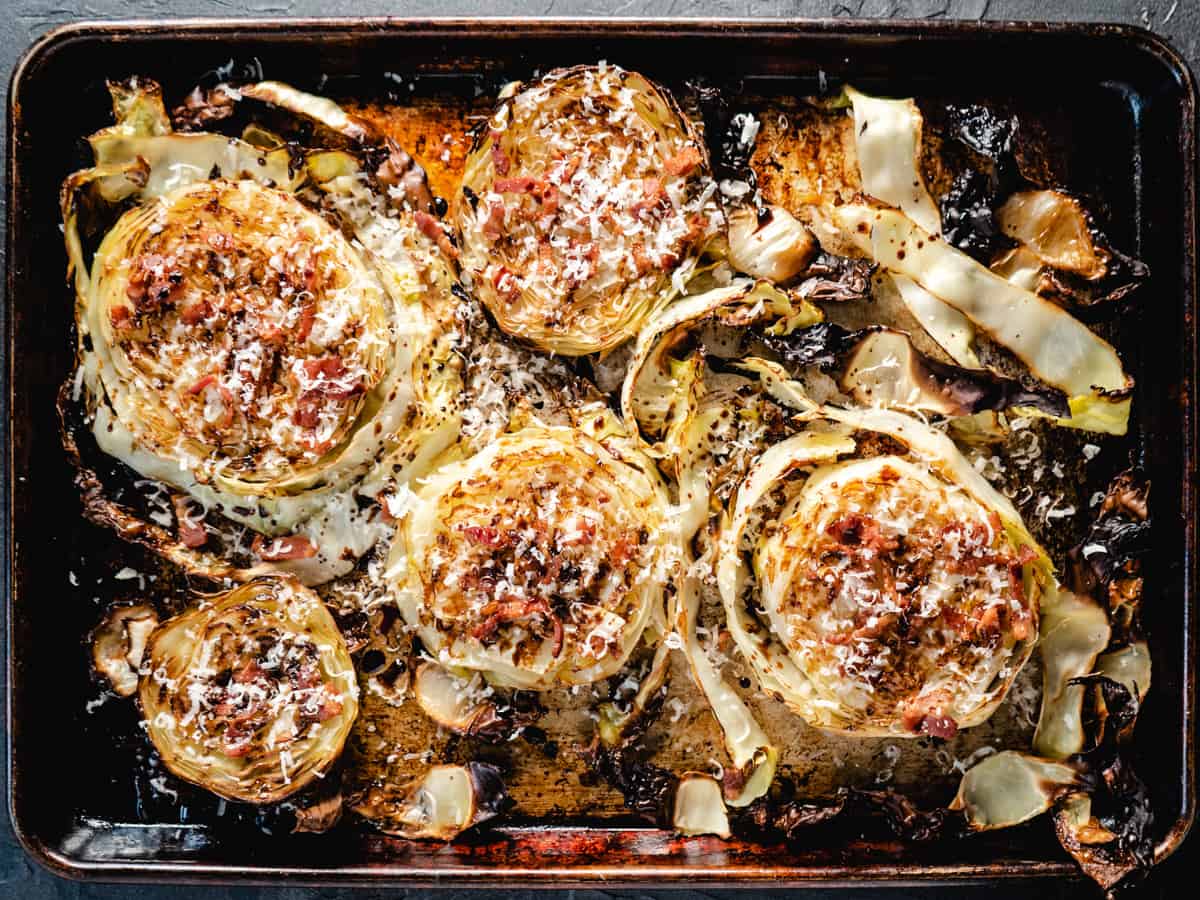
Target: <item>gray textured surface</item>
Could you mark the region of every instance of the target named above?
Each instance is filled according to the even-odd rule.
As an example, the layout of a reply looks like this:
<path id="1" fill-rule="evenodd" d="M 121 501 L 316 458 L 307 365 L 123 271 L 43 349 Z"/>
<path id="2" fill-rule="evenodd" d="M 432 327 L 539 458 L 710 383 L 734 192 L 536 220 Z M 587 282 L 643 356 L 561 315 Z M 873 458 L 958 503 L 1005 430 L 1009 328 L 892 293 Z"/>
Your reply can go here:
<path id="1" fill-rule="evenodd" d="M 1122 0 L 1103 2 L 1036 0 L 727 0 L 618 0 L 606 3 L 589 0 L 422 0 L 159 0 L 0 0 L 0 71 L 8 73 L 31 42 L 54 26 L 83 19 L 152 18 L 207 16 L 494 15 L 569 16 L 581 15 L 668 16 L 702 15 L 832 17 L 844 16 L 982 19 L 1032 19 L 1118 21 L 1148 27 L 1162 35 L 1186 56 L 1194 70 L 1200 70 L 1200 0 Z M 30 862 L 14 841 L 5 810 L 0 810 L 0 898 L 35 900 L 93 898 L 104 900 L 161 897 L 219 900 L 293 900 L 370 896 L 381 892 L 290 888 L 158 888 L 75 884 L 57 879 Z M 887 897 L 948 900 L 965 896 L 1044 898 L 1087 897 L 1099 894 L 1077 885 L 1036 883 L 1023 886 L 973 890 L 897 890 Z M 1159 870 L 1139 896 L 1175 897 L 1190 892 L 1181 885 L 1192 871 L 1198 840 L 1194 837 L 1175 858 Z M 572 900 L 595 900 L 614 896 L 614 892 L 570 891 Z M 742 897 L 779 895 L 764 893 L 707 892 L 688 896 Z M 879 891 L 839 891 L 835 896 L 851 900 L 881 895 Z M 539 896 L 531 892 L 505 892 L 507 898 Z M 389 896 L 421 895 L 419 891 L 392 891 Z M 804 897 L 833 897 L 830 892 L 809 892 Z M 651 897 L 648 893 L 621 892 L 624 897 Z M 439 894 L 447 898 L 467 892 L 455 891 Z"/>

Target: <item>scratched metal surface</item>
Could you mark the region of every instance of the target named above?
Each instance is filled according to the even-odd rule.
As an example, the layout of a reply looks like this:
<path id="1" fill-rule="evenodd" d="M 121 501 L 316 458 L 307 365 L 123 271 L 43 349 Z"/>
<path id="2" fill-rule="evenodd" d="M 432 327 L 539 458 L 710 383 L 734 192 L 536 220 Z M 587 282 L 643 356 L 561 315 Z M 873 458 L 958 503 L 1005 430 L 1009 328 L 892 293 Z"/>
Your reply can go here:
<path id="1" fill-rule="evenodd" d="M 58 24 L 90 18 L 299 15 L 471 15 L 475 14 L 578 15 L 762 15 L 973 18 L 1002 19 L 1039 18 L 1118 21 L 1147 26 L 1169 38 L 1187 56 L 1194 68 L 1200 65 L 1200 2 L 1193 0 L 1142 2 L 1059 2 L 1051 4 L 1022 0 L 771 0 L 630 0 L 605 4 L 586 0 L 493 0 L 485 4 L 460 0 L 409 2 L 390 0 L 147 0 L 138 4 L 120 0 L 7 0 L 0 18 L 0 67 L 8 73 L 21 52 L 34 38 Z M 0 898 L 132 898 L 158 895 L 155 889 L 76 884 L 62 881 L 40 870 L 25 857 L 15 843 L 5 813 L 0 813 Z M 223 900 L 336 898 L 350 895 L 350 891 L 291 888 L 163 888 L 160 896 Z M 1175 896 L 1172 888 L 1197 856 L 1196 839 L 1163 868 L 1141 894 L 1147 896 Z M 1026 897 L 1068 897 L 1092 895 L 1079 884 L 1036 884 L 1018 889 Z M 891 897 L 951 898 L 964 896 L 963 889 L 898 890 L 887 894 Z M 612 896 L 616 892 L 578 891 L 579 900 Z M 864 890 L 838 893 L 850 897 L 876 896 L 878 891 Z M 1000 896 L 1001 892 L 981 887 L 974 896 Z M 523 896 L 528 892 L 507 891 L 505 897 Z M 707 892 L 713 896 L 732 896 L 734 892 Z M 70 88 L 64 84 L 64 102 L 70 98 Z M 810 892 L 814 896 L 832 896 L 832 892 Z M 398 897 L 419 891 L 394 891 Z"/>

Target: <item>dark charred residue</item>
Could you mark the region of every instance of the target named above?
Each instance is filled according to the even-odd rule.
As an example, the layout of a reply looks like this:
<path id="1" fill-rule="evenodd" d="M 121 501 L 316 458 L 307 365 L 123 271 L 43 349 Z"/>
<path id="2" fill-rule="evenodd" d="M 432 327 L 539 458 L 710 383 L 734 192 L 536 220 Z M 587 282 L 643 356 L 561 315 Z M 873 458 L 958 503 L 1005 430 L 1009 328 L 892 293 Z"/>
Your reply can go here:
<path id="1" fill-rule="evenodd" d="M 795 290 L 802 298 L 815 302 L 829 302 L 866 301 L 871 299 L 871 277 L 875 269 L 875 265 L 865 259 L 854 259 L 821 252 L 809 265 L 805 271 L 803 279 Z"/>
<path id="2" fill-rule="evenodd" d="M 756 128 L 748 127 L 754 116 L 748 111 L 734 112 L 724 90 L 701 80 L 696 80 L 689 83 L 699 105 L 704 126 L 704 138 L 710 159 L 714 178 L 718 181 L 741 181 L 750 186 L 750 193 L 746 199 L 758 210 L 760 225 L 765 223 L 764 216 L 769 217 L 759 193 L 757 176 L 751 164 L 755 143 L 754 139 L 742 140 L 748 132 L 756 132 Z"/>
<path id="3" fill-rule="evenodd" d="M 588 752 L 588 763 L 597 775 L 621 794 L 626 807 L 640 816 L 663 827 L 670 827 L 672 801 L 678 784 L 678 777 L 673 772 L 643 760 L 637 750 L 631 746 L 608 748 L 598 744 Z"/>
<path id="4" fill-rule="evenodd" d="M 896 837 L 913 842 L 925 842 L 955 838 L 965 832 L 965 826 L 960 816 L 945 808 L 922 810 L 901 794 L 893 790 L 866 790 L 843 788 L 830 797 L 822 799 L 795 799 L 795 785 L 784 783 L 775 791 L 736 813 L 731 819 L 731 826 L 736 833 L 755 839 L 773 838 L 799 842 L 810 829 L 838 821 L 880 819 Z"/>
<path id="5" fill-rule="evenodd" d="M 983 160 L 983 169 L 968 169 L 958 174 L 940 204 L 944 237 L 952 244 L 980 261 L 987 262 L 995 252 L 1011 243 L 1002 235 L 994 213 L 1006 196 L 1022 183 L 1014 152 L 1014 142 L 1018 126 L 1017 117 L 1003 118 L 986 106 L 968 105 L 948 107 L 947 133 Z"/>

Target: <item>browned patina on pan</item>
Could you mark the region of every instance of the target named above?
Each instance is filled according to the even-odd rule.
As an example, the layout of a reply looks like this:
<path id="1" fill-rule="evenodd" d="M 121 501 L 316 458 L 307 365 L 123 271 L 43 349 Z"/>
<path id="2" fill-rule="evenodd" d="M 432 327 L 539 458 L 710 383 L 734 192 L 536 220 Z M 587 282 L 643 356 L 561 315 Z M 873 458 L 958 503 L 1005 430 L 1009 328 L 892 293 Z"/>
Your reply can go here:
<path id="1" fill-rule="evenodd" d="M 610 789 L 585 783 L 583 763 L 565 746 L 554 760 L 531 757 L 510 782 L 524 816 L 558 822 L 557 827 L 506 827 L 443 847 L 411 844 L 360 830 L 321 846 L 276 841 L 266 849 L 213 821 L 172 829 L 125 825 L 132 820 L 94 815 L 105 804 L 78 796 L 64 824 L 44 813 L 51 764 L 34 758 L 54 751 L 37 727 L 35 708 L 46 703 L 45 656 L 56 648 L 43 634 L 54 626 L 36 609 L 49 555 L 36 545 L 63 533 L 45 522 L 53 477 L 67 481 L 62 464 L 36 427 L 52 407 L 45 393 L 66 374 L 68 310 L 47 311 L 32 300 L 39 273 L 52 303 L 65 303 L 66 292 L 52 289 L 62 267 L 58 248 L 34 243 L 30 221 L 54 218 L 39 199 L 41 185 L 66 173 L 32 163 L 45 69 L 79 54 L 97 54 L 100 43 L 161 53 L 163 33 L 149 25 L 66 29 L 35 50 L 17 73 L 10 115 L 10 554 L 10 695 L 14 806 L 20 838 L 44 861 L 67 874 L 115 877 L 165 877 L 363 881 L 590 884 L 608 882 L 720 884 L 767 880 L 777 883 L 937 880 L 1071 872 L 1046 829 L 1031 828 L 944 846 L 923 847 L 845 831 L 814 833 L 811 846 L 789 848 L 707 838 L 683 839 L 651 829 L 621 825 L 619 797 Z M 1022 32 L 996 27 L 897 25 L 880 38 L 877 23 L 822 23 L 797 28 L 776 23 L 370 23 L 282 23 L 173 25 L 174 49 L 198 72 L 222 62 L 231 50 L 278 54 L 267 76 L 305 83 L 307 62 L 286 63 L 286 54 L 310 52 L 339 72 L 355 69 L 361 48 L 372 48 L 378 70 L 417 65 L 424 76 L 469 72 L 527 74 L 533 68 L 602 57 L 640 68 L 676 86 L 696 68 L 684 49 L 658 63 L 646 40 L 738 50 L 744 71 L 767 79 L 782 77 L 797 57 L 810 92 L 819 66 L 851 79 L 905 61 L 936 52 L 941 66 L 951 66 L 980 41 L 1014 40 L 1033 33 L 1049 44 L 1093 39 L 1158 62 L 1180 80 L 1168 147 L 1187 161 L 1193 148 L 1191 82 L 1172 53 L 1143 33 L 1099 27 Z M 399 102 L 362 108 L 422 160 L 437 194 L 449 195 L 467 146 L 463 128 L 491 107 L 490 89 L 451 98 L 434 91 L 407 100 L 405 79 L 398 79 Z M 1151 623 L 1152 640 L 1179 642 L 1163 665 L 1187 663 L 1159 688 L 1180 710 L 1182 730 L 1142 728 L 1141 740 L 1178 740 L 1179 803 L 1160 815 L 1175 826 L 1162 837 L 1160 856 L 1176 846 L 1190 821 L 1192 805 L 1192 620 L 1181 611 L 1178 620 Z M 846 781 L 870 784 L 879 771 L 880 740 L 797 755 L 791 774 L 814 796 Z M 1190 483 L 1195 463 L 1190 364 L 1165 382 L 1174 418 L 1149 424 L 1151 433 L 1184 435 L 1181 512 L 1195 512 Z M 1192 262 L 1194 258 L 1192 169 L 1180 166 L 1182 238 L 1175 260 L 1186 350 L 1194 345 Z M 74 524 L 74 508 L 55 509 L 107 572 L 106 554 L 151 573 L 155 566 L 97 531 Z M 687 759 L 720 758 L 719 742 L 702 704 L 692 704 L 685 732 L 696 737 Z M 930 782 L 929 756 L 914 751 L 901 754 L 917 764 L 896 767 L 896 785 L 922 784 L 935 796 L 951 781 Z M 380 709 L 362 720 L 359 741 L 371 741 L 370 725 L 407 737 L 429 734 L 429 724 L 390 720 Z M 1182 552 L 1161 564 L 1182 566 L 1181 583 L 1191 597 L 1194 515 L 1183 515 Z M 787 714 L 763 708 L 768 725 L 779 715 L 800 743 L 825 741 Z M 95 74 L 97 78 L 126 71 L 161 72 L 144 55 Z M 796 90 L 757 91 L 788 107 Z M 1064 172 L 1070 184 L 1085 187 L 1095 172 Z M 845 752 L 857 771 L 841 771 L 828 754 Z M 995 81 L 979 100 L 1004 97 L 1004 85 Z M 665 763 L 682 745 L 663 741 Z M 687 673 L 677 668 L 674 681 L 687 684 Z M 1134 216 L 1137 206 L 1108 211 Z M 927 62 L 916 78 L 940 68 Z"/>

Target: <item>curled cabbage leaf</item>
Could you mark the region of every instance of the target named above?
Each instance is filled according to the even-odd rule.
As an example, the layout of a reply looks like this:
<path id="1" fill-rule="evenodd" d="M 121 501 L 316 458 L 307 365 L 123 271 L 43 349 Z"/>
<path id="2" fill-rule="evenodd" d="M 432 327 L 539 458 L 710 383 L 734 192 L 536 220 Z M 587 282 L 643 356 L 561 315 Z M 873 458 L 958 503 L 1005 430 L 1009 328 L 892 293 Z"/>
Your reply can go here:
<path id="1" fill-rule="evenodd" d="M 422 778 L 407 786 L 383 785 L 371 788 L 351 801 L 351 808 L 384 833 L 412 840 L 451 840 L 463 832 L 493 818 L 511 804 L 498 768 L 486 763 L 472 762 L 465 765 L 441 765 L 431 767 Z"/>
<path id="2" fill-rule="evenodd" d="M 357 157 L 344 151 L 314 154 L 311 169 L 278 140 L 258 132 L 255 144 L 218 134 L 172 134 L 156 87 L 144 82 L 113 87 L 117 124 L 90 138 L 97 165 L 68 178 L 62 197 L 68 257 L 75 280 L 81 391 L 98 449 L 175 492 L 174 527 L 138 518 L 98 489 L 89 500 L 89 514 L 197 574 L 243 580 L 268 572 L 288 572 L 313 585 L 343 574 L 386 532 L 377 509 L 354 495 L 373 497 L 390 481 L 403 480 L 413 462 L 446 446 L 456 435 L 457 372 L 449 350 L 451 266 L 411 213 L 383 207 Z M 324 194 L 344 226 L 334 227 L 305 196 L 311 187 Z M 96 231 L 104 232 L 88 263 L 85 242 Z M 329 117 L 331 102 L 311 97 L 320 113 Z M 132 206 L 108 228 L 118 203 Z"/>
<path id="3" fill-rule="evenodd" d="M 679 551 L 665 489 L 653 464 L 602 408 L 595 408 L 580 427 L 527 425 L 502 436 L 468 459 L 449 458 L 420 485 L 399 522 L 385 577 L 404 617 L 437 663 L 462 673 L 480 672 L 495 685 L 538 690 L 594 682 L 619 672 L 644 636 L 665 630 L 665 587 L 678 571 Z"/>
<path id="4" fill-rule="evenodd" d="M 867 95 L 848 87 L 846 94 L 852 105 L 855 145 L 863 191 L 883 203 L 901 210 L 930 234 L 940 234 L 942 227 L 939 211 L 925 184 L 921 164 L 923 117 L 913 99 L 884 99 Z M 958 365 L 981 368 L 973 350 L 974 326 L 962 312 L 929 292 L 910 278 L 893 273 L 892 277 L 903 303 L 932 338 Z"/>
<path id="5" fill-rule="evenodd" d="M 805 412 L 814 424 L 763 454 L 741 487 L 718 544 L 717 578 L 731 633 L 765 689 L 778 694 L 791 709 L 818 728 L 868 735 L 948 737 L 990 717 L 1037 643 L 1039 596 L 1054 582 L 1047 558 L 1026 530 L 1017 511 L 980 476 L 943 433 L 894 410 L 817 406 L 775 365 L 759 361 L 745 364 L 764 375 L 774 395 Z M 848 458 L 858 450 L 854 432 L 880 433 L 907 447 L 907 454 Z M 836 427 L 816 430 L 820 418 Z"/>
<path id="6" fill-rule="evenodd" d="M 714 835 L 726 838 L 731 836 L 729 820 L 719 782 L 708 774 L 688 773 L 681 777 L 676 789 L 672 817 L 672 824 L 675 830 L 684 835 Z"/>
<path id="7" fill-rule="evenodd" d="M 206 599 L 193 609 L 166 621 L 152 634 L 138 694 L 149 735 L 170 772 L 225 798 L 252 803 L 271 803 L 295 793 L 328 771 L 340 754 L 358 712 L 358 687 L 348 649 L 330 613 L 316 595 L 288 577 L 261 578 Z"/>
<path id="8" fill-rule="evenodd" d="M 1006 235 L 1024 246 L 1046 265 L 1071 272 L 1089 280 L 1095 280 L 1105 276 L 1110 254 L 1094 240 L 1086 214 L 1076 199 L 1057 190 L 1019 191 L 1011 195 L 997 211 L 998 223 Z"/>
<path id="9" fill-rule="evenodd" d="M 925 185 L 920 166 L 923 125 L 923 116 L 912 99 L 885 99 L 864 94 L 848 87 L 845 92 L 851 104 L 854 121 L 854 138 L 863 191 L 888 205 L 903 211 L 929 233 L 940 233 L 940 213 Z"/>
<path id="10" fill-rule="evenodd" d="M 1092 672 L 1098 656 L 1110 642 L 1111 630 L 1106 612 L 1091 597 L 1060 588 L 1047 591 L 1042 600 L 1042 635 L 1039 650 L 1043 663 L 1043 685 L 1041 709 L 1033 743 L 1036 752 L 1049 758 L 1064 759 L 1083 749 L 1085 737 L 1082 719 L 1083 687 L 1070 681 Z"/>
<path id="11" fill-rule="evenodd" d="M 777 283 L 785 282 L 804 272 L 819 250 L 816 240 L 810 230 L 783 208 L 774 206 L 758 209 L 742 204 L 728 213 L 728 259 L 735 269 L 748 275 Z"/>
<path id="12" fill-rule="evenodd" d="M 643 320 L 679 292 L 695 268 L 701 247 L 720 219 L 704 145 L 669 95 L 641 75 L 610 66 L 559 69 L 507 96 L 478 136 L 466 163 L 455 213 L 461 240 L 461 264 L 465 278 L 504 332 L 545 351 L 573 357 L 609 349 L 635 334 Z"/>
<path id="13" fill-rule="evenodd" d="M 910 278 L 939 299 L 955 307 L 1028 366 L 1034 377 L 1068 393 L 1072 416 L 1057 420 L 1061 425 L 1122 435 L 1127 427 L 1132 379 L 1126 374 L 1114 349 L 1080 322 L 1054 304 L 1008 282 L 927 231 L 901 212 L 853 204 L 835 209 L 835 219 L 854 240 L 862 252 L 892 272 Z"/>
<path id="14" fill-rule="evenodd" d="M 158 615 L 152 606 L 141 604 L 116 606 L 109 611 L 92 636 L 93 663 L 97 672 L 106 678 L 115 694 L 122 697 L 132 696 L 138 689 L 139 672 L 150 635 L 158 624 Z"/>
<path id="15" fill-rule="evenodd" d="M 1003 751 L 987 757 L 967 771 L 950 809 L 963 811 L 971 828 L 979 831 L 1010 827 L 1029 820 L 1047 811 L 1078 782 L 1077 772 L 1072 766 L 1012 751 Z"/>

